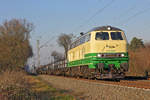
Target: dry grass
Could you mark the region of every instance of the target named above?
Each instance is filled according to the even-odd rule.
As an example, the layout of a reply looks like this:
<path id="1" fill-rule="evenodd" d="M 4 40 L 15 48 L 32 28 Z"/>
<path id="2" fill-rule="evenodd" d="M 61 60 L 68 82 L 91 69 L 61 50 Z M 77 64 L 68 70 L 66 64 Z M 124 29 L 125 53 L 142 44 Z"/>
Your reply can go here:
<path id="1" fill-rule="evenodd" d="M 1 96 L 0 100 L 3 96 L 3 100 L 6 100 L 10 98 L 15 98 L 20 96 L 24 96 L 28 95 L 29 92 L 30 94 L 30 86 L 27 78 L 25 77 L 26 75 L 24 72 L 20 71 L 11 71 L 7 70 L 7 71 L 1 73 L 0 76 L 1 81 L 0 82 L 0 92 Z"/>
<path id="2" fill-rule="evenodd" d="M 75 99 L 71 96 L 67 94 L 61 92 L 61 90 L 57 90 L 45 82 L 42 81 L 36 77 L 30 76 L 25 73 L 21 71 L 8 71 L 8 70 L 0 74 L 0 100 L 73 100 Z"/>
<path id="3" fill-rule="evenodd" d="M 129 52 L 130 60 L 130 64 L 129 73 L 132 75 L 137 76 L 141 76 L 145 75 L 145 71 L 149 71 L 150 73 L 150 46 L 148 45 L 147 44 L 145 48 L 141 48 L 135 51 L 136 52 L 130 51 Z"/>

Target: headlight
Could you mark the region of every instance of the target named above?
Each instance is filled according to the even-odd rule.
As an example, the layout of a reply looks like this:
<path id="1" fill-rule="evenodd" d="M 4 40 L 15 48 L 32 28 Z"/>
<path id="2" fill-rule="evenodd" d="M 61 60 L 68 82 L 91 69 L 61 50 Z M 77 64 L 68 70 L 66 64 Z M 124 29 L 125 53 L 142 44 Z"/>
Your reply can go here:
<path id="1" fill-rule="evenodd" d="M 102 55 L 101 54 L 97 54 L 97 57 L 102 57 Z"/>
<path id="2" fill-rule="evenodd" d="M 121 53 L 121 57 L 124 57 L 126 55 L 122 54 Z"/>
<path id="3" fill-rule="evenodd" d="M 110 30 L 111 30 L 111 26 L 108 26 L 107 29 Z"/>

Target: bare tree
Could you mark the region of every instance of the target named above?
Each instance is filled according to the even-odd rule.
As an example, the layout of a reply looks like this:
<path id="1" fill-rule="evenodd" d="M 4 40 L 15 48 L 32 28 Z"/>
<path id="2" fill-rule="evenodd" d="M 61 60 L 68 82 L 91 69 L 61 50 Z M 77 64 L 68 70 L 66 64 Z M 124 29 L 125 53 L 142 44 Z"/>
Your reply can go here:
<path id="1" fill-rule="evenodd" d="M 29 37 L 31 30 L 32 32 L 33 26 L 33 25 L 25 20 L 24 20 L 13 19 L 9 21 L 5 21 L 1 26 L 0 24 L 0 68 L 5 68 L 3 69 L 12 68 L 18 68 L 23 67 L 26 63 L 28 58 L 32 56 L 33 54 L 31 46 L 29 42 Z"/>
<path id="2" fill-rule="evenodd" d="M 56 51 L 53 51 L 51 54 L 51 55 L 54 59 L 54 62 L 57 61 L 64 59 L 64 56 L 60 53 Z"/>
<path id="3" fill-rule="evenodd" d="M 74 35 L 72 34 L 66 34 L 62 33 L 58 38 L 57 42 L 59 45 L 60 46 L 64 48 L 65 52 L 65 58 L 67 58 L 67 53 L 71 45 L 72 41 L 74 37 Z"/>

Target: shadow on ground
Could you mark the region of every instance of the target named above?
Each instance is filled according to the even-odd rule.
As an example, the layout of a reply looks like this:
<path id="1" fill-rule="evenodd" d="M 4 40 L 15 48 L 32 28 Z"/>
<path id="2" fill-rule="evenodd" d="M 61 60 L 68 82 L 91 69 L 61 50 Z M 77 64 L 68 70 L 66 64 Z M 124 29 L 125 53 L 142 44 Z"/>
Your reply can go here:
<path id="1" fill-rule="evenodd" d="M 150 77 L 140 76 L 127 76 L 123 79 L 120 80 L 122 80 L 135 81 L 142 80 L 146 80 Z"/>
<path id="2" fill-rule="evenodd" d="M 134 81 L 143 80 L 148 80 L 149 77 L 141 76 L 126 76 L 125 78 L 117 79 L 97 79 L 97 80 L 110 81 L 116 82 L 120 82 L 120 80 Z"/>

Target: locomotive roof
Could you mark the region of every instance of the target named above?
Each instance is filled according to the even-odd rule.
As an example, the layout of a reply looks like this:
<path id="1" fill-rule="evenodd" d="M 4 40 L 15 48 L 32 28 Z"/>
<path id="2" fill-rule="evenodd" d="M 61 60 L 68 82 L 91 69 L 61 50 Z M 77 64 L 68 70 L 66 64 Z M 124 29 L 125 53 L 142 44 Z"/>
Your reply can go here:
<path id="1" fill-rule="evenodd" d="M 90 32 L 95 31 L 122 31 L 122 30 L 116 27 L 108 26 L 99 26 L 101 27 L 96 27 L 82 35 L 76 38 L 72 43 L 79 39 L 83 36 Z M 112 29 L 108 30 L 108 28 L 109 27 Z"/>
<path id="2" fill-rule="evenodd" d="M 123 31 L 121 29 L 117 28 L 118 27 L 107 26 L 102 26 L 100 27 L 96 27 L 89 31 L 89 32 L 96 31 L 108 31 L 108 28 L 110 27 L 111 29 L 111 31 Z"/>

